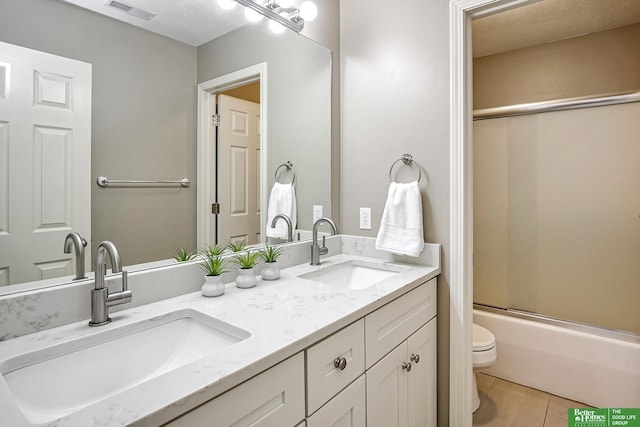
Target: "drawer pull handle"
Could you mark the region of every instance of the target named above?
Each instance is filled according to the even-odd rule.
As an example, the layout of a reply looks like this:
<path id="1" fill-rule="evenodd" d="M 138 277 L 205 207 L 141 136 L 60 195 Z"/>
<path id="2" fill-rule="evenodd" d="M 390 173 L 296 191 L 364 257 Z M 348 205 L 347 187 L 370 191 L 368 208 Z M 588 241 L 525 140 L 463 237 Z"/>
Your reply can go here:
<path id="1" fill-rule="evenodd" d="M 420 358 L 419 354 L 412 354 L 410 358 L 411 361 L 417 364 L 418 363 L 419 363 Z"/>
<path id="2" fill-rule="evenodd" d="M 412 371 L 411 370 L 411 363 L 404 362 L 402 365 L 402 369 L 407 371 L 408 372 Z"/>
<path id="3" fill-rule="evenodd" d="M 339 357 L 334 360 L 334 367 L 340 369 L 340 370 L 344 370 L 345 369 L 347 365 L 347 361 L 346 358 L 342 357 Z"/>

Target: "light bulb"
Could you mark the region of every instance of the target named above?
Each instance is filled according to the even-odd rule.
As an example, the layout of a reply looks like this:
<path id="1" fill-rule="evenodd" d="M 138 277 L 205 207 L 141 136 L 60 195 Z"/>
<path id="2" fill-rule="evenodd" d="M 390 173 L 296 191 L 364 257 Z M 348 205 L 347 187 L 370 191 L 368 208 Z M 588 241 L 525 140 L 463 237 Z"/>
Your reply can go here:
<path id="1" fill-rule="evenodd" d="M 316 18 L 318 13 L 318 9 L 315 3 L 311 1 L 305 1 L 300 5 L 299 12 L 300 17 L 306 21 L 312 21 Z"/>
<path id="2" fill-rule="evenodd" d="M 286 27 L 279 23 L 275 21 L 271 20 L 269 23 L 269 27 L 272 32 L 278 34 L 279 34 L 285 31 Z"/>
<path id="3" fill-rule="evenodd" d="M 277 0 L 277 4 L 281 7 L 284 8 L 288 8 L 294 5 L 294 0 Z"/>
<path id="4" fill-rule="evenodd" d="M 217 4 L 223 9 L 228 10 L 232 9 L 236 6 L 237 2 L 234 0 L 217 0 Z"/>
<path id="5" fill-rule="evenodd" d="M 258 22 L 262 20 L 263 16 L 263 15 L 254 10 L 247 7 L 246 7 L 244 12 L 247 19 L 251 22 Z"/>

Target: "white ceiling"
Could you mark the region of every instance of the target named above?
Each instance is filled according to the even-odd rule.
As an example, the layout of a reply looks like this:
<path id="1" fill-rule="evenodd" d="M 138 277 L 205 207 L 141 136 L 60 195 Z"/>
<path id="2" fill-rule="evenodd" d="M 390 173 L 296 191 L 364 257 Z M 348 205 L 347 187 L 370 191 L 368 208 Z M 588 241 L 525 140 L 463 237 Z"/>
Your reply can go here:
<path id="1" fill-rule="evenodd" d="M 478 19 L 473 21 L 473 57 L 479 57 L 619 27 L 640 22 L 640 0 L 541 0 L 532 4 Z M 242 6 L 239 5 L 230 11 L 221 9 L 214 0 L 117 0 L 121 3 L 154 13 L 155 17 L 148 21 L 130 15 L 120 10 L 107 6 L 107 0 L 59 0 L 79 6 L 150 31 L 157 33 L 193 46 L 198 46 L 246 24 Z"/>
<path id="2" fill-rule="evenodd" d="M 73 4 L 133 25 L 171 38 L 193 46 L 198 46 L 246 24 L 242 6 L 238 4 L 233 10 L 223 10 L 217 4 L 216 0 L 118 0 L 118 2 L 156 14 L 154 18 L 148 21 L 130 15 L 125 12 L 107 5 L 108 0 L 59 0 Z"/>
<path id="3" fill-rule="evenodd" d="M 615 28 L 640 22 L 640 0 L 541 0 L 532 4 L 478 19 L 473 21 L 473 57 L 480 57 L 586 34 Z"/>

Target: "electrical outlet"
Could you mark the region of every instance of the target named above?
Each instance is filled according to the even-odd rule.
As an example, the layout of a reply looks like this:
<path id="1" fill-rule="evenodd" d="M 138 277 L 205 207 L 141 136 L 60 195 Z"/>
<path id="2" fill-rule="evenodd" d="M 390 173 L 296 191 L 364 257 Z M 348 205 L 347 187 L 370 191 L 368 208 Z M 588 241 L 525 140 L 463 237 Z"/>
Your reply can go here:
<path id="1" fill-rule="evenodd" d="M 323 217 L 323 206 L 321 205 L 313 205 L 313 223 L 315 224 L 316 221 Z"/>
<path id="2" fill-rule="evenodd" d="M 371 208 L 362 208 L 361 206 L 360 211 L 360 229 L 367 230 L 371 230 Z"/>

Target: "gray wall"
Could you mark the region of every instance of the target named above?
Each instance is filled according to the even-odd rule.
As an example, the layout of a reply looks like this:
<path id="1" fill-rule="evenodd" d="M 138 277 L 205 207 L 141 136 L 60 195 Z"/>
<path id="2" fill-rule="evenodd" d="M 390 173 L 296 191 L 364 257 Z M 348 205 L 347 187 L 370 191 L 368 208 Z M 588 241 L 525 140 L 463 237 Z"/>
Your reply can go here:
<path id="1" fill-rule="evenodd" d="M 409 153 L 424 166 L 422 188 L 425 240 L 443 245 L 443 271 L 438 280 L 438 417 L 440 426 L 448 426 L 449 360 L 449 172 L 449 13 L 447 0 L 404 0 L 372 3 L 366 0 L 344 0 L 340 6 L 341 108 L 342 138 L 341 221 L 344 233 L 376 236 L 389 185 L 388 174 L 390 165 L 404 153 Z M 359 207 L 371 207 L 373 229 L 369 231 L 359 230 Z"/>
<path id="2" fill-rule="evenodd" d="M 186 45 L 115 20 L 61 2 L 49 0 L 1 0 L 0 5 L 0 40 L 10 43 L 75 59 L 93 64 L 92 111 L 92 180 L 100 174 L 115 179 L 162 179 L 189 177 L 195 184 L 196 172 L 195 145 L 195 122 L 196 48 Z M 195 247 L 196 238 L 195 210 L 196 200 L 195 185 L 189 188 L 101 189 L 92 182 L 92 206 L 93 252 L 100 241 L 108 239 L 117 244 L 126 265 L 171 257 L 175 246 Z"/>
<path id="3" fill-rule="evenodd" d="M 323 205 L 327 215 L 331 206 L 331 70 L 330 51 L 312 40 L 289 31 L 278 35 L 270 33 L 265 22 L 260 25 L 242 27 L 198 47 L 198 82 L 203 82 L 263 62 L 267 62 L 268 121 L 267 188 L 269 192 L 274 182 L 274 172 L 278 166 L 288 160 L 293 162 L 296 173 L 296 189 L 298 212 L 298 228 L 312 229 L 312 205 Z"/>
<path id="4" fill-rule="evenodd" d="M 305 35 L 330 49 L 332 53 L 332 84 L 331 94 L 332 98 L 331 109 L 331 204 L 332 209 L 331 216 L 339 225 L 341 221 L 340 215 L 341 193 L 340 183 L 341 159 L 340 87 L 340 0 L 314 0 L 319 9 L 318 17 L 313 21 L 307 22 L 301 34 Z"/>

